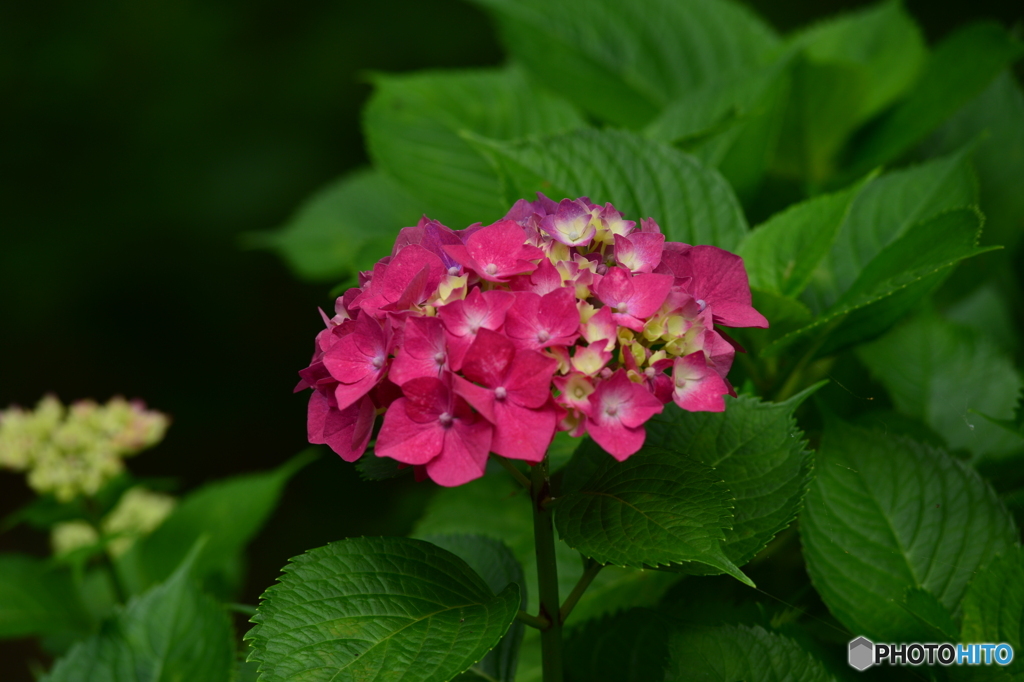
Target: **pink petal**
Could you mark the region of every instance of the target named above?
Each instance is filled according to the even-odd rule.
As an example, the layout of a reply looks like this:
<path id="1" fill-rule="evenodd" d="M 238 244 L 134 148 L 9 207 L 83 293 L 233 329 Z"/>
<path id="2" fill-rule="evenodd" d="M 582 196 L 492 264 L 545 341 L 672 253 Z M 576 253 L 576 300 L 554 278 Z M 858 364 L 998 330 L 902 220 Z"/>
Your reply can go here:
<path id="1" fill-rule="evenodd" d="M 508 369 L 511 364 L 516 353 L 515 347 L 511 341 L 503 335 L 486 329 L 481 329 L 477 334 L 476 339 L 465 355 L 462 366 L 462 373 L 468 379 L 491 388 L 499 386 L 504 382 Z"/>
<path id="2" fill-rule="evenodd" d="M 554 435 L 557 422 L 555 410 L 547 406 L 541 409 L 528 409 L 506 400 L 495 402 L 496 420 L 491 448 L 495 453 L 510 458 L 538 462 L 543 459 Z"/>
<path id="3" fill-rule="evenodd" d="M 453 375 L 453 389 L 455 393 L 464 399 L 488 421 L 494 425 L 497 418 L 494 411 L 495 399 L 494 391 L 489 388 L 478 386 L 457 375 Z"/>
<path id="4" fill-rule="evenodd" d="M 437 288 L 438 283 L 446 270 L 440 258 L 421 246 L 413 244 L 404 248 L 392 259 L 384 273 L 384 280 L 380 285 L 383 296 L 389 301 L 394 302 L 398 301 L 410 286 L 414 279 L 426 268 L 426 272 L 423 287 L 426 292 L 430 293 Z"/>
<path id="5" fill-rule="evenodd" d="M 394 383 L 401 385 L 412 379 L 420 377 L 440 377 L 448 368 L 448 353 L 444 328 L 441 321 L 436 318 L 424 317 L 410 317 L 406 322 L 403 343 L 391 365 L 389 376 Z"/>
<path id="6" fill-rule="evenodd" d="M 673 401 L 684 410 L 720 412 L 725 410 L 724 395 L 731 393 L 727 383 L 713 368 L 708 366 L 703 352 L 696 352 L 682 358 L 677 358 L 673 367 Z"/>
<path id="7" fill-rule="evenodd" d="M 665 239 L 664 234 L 637 232 L 627 237 L 615 235 L 614 253 L 616 261 L 624 267 L 633 272 L 651 273 L 661 263 L 661 256 Z"/>
<path id="8" fill-rule="evenodd" d="M 589 434 L 602 448 L 620 462 L 625 460 L 640 449 L 645 441 L 646 433 L 644 427 L 630 428 L 619 423 L 608 425 L 600 424 L 591 419 L 587 423 L 586 427 Z"/>
<path id="9" fill-rule="evenodd" d="M 405 410 L 413 421 L 423 423 L 436 422 L 439 416 L 450 409 L 451 399 L 450 391 L 447 385 L 439 379 L 428 377 L 421 377 L 409 381 L 401 386 L 404 397 Z"/>
<path id="10" fill-rule="evenodd" d="M 536 409 L 544 405 L 551 398 L 551 382 L 558 366 L 557 361 L 533 350 L 518 349 L 501 386 L 506 389 L 508 401 L 529 408 Z"/>
<path id="11" fill-rule="evenodd" d="M 465 244 L 465 253 L 460 246 L 447 246 L 443 247 L 455 260 L 474 271 L 482 278 L 491 281 L 505 281 L 514 275 L 532 271 L 537 267 L 528 260 L 542 257 L 542 253 L 534 247 L 525 246 L 526 234 L 521 226 L 510 220 L 502 220 L 494 224 L 483 228 L 468 237 Z"/>
<path id="12" fill-rule="evenodd" d="M 518 347 L 537 349 L 553 345 L 571 345 L 578 336 L 579 320 L 574 291 L 566 286 L 542 297 L 530 292 L 520 292 L 516 294 L 516 301 L 508 312 L 505 324 L 505 331 Z"/>
<path id="13" fill-rule="evenodd" d="M 712 309 L 716 323 L 733 327 L 768 327 L 768 321 L 752 307 L 748 278 L 741 257 L 713 246 L 692 246 L 673 265 L 677 277 L 692 277 L 688 290 L 698 301 L 705 301 Z"/>
<path id="14" fill-rule="evenodd" d="M 326 397 L 317 391 L 313 391 L 308 404 L 307 417 L 307 435 L 308 441 L 312 444 L 325 444 L 326 442 L 323 435 L 325 422 L 330 408 Z"/>
<path id="15" fill-rule="evenodd" d="M 355 404 L 344 410 L 331 410 L 327 416 L 323 432 L 326 444 L 346 461 L 353 462 L 360 458 L 367 446 L 369 441 L 376 414 L 375 407 L 370 399 L 364 397 L 359 403 Z"/>
<path id="16" fill-rule="evenodd" d="M 443 444 L 445 431 L 436 421 L 424 422 L 411 419 L 406 406 L 409 399 L 401 398 L 393 403 L 385 414 L 383 424 L 374 449 L 377 456 L 386 456 L 408 464 L 426 464 L 440 454 Z"/>
<path id="17" fill-rule="evenodd" d="M 570 246 L 582 246 L 590 243 L 596 232 L 596 228 L 591 222 L 592 215 L 589 209 L 579 200 L 562 199 L 555 214 L 544 217 L 540 224 L 540 228 L 558 242 Z"/>
<path id="18" fill-rule="evenodd" d="M 431 479 L 440 485 L 449 487 L 461 485 L 482 476 L 485 470 L 487 458 L 491 448 L 492 426 L 483 420 L 473 422 L 457 424 L 446 431 L 441 454 L 427 463 L 426 470 Z"/>

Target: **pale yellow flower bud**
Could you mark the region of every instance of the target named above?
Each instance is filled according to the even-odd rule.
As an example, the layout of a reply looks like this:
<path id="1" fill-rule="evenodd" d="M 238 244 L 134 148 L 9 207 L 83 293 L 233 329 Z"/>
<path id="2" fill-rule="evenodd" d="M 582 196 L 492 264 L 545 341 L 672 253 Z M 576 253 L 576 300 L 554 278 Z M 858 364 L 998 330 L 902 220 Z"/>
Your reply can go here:
<path id="1" fill-rule="evenodd" d="M 99 541 L 99 537 L 94 528 L 85 521 L 76 520 L 56 524 L 51 530 L 51 536 L 50 540 L 54 555 L 59 556 L 65 555 L 77 549 L 94 545 Z"/>
<path id="2" fill-rule="evenodd" d="M 105 533 L 115 537 L 108 543 L 108 551 L 115 556 L 119 556 L 129 549 L 136 540 L 156 529 L 172 511 L 176 503 L 176 499 L 169 495 L 148 490 L 142 487 L 135 487 L 125 492 L 115 508 L 107 515 L 102 524 Z"/>

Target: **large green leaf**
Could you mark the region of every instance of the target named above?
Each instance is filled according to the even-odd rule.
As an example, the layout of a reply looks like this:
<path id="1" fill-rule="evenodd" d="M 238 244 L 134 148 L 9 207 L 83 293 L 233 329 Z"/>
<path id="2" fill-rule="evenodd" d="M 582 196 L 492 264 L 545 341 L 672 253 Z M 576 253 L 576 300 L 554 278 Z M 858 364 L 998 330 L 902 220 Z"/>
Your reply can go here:
<path id="1" fill-rule="evenodd" d="M 570 682 L 649 682 L 662 679 L 668 651 L 668 639 L 675 623 L 664 614 L 653 609 L 635 608 L 588 622 L 582 626 L 573 630 L 566 642 L 564 655 L 566 680 Z"/>
<path id="2" fill-rule="evenodd" d="M 783 164 L 813 182 L 821 182 L 834 171 L 837 155 L 852 132 L 861 124 L 890 104 L 912 84 L 925 60 L 926 50 L 920 30 L 898 1 L 885 3 L 817 24 L 794 38 L 794 44 L 803 48 L 802 57 L 794 67 L 793 84 L 780 152 Z"/>
<path id="3" fill-rule="evenodd" d="M 944 438 L 951 448 L 966 449 L 978 457 L 1002 455 L 1024 448 L 1024 439 L 985 419 L 975 418 L 970 412 L 979 412 L 996 419 L 1012 419 L 1024 383 L 1010 356 L 999 350 L 977 331 L 947 322 L 933 313 L 925 313 L 898 327 L 879 339 L 856 349 L 858 357 L 886 388 L 897 408 L 908 415 L 921 419 Z"/>
<path id="4" fill-rule="evenodd" d="M 855 176 L 899 157 L 986 88 L 1003 69 L 1024 54 L 1024 47 L 996 23 L 979 22 L 960 29 L 937 46 L 915 86 L 903 101 L 887 114 L 854 146 L 850 172 Z"/>
<path id="5" fill-rule="evenodd" d="M 901 237 L 888 245 L 867 265 L 849 289 L 810 324 L 779 339 L 762 351 L 762 356 L 775 355 L 796 341 L 810 335 L 815 336 L 817 355 L 826 355 L 882 333 L 894 324 L 936 286 L 954 264 L 992 249 L 977 246 L 983 218 L 976 209 L 955 209 L 914 225 Z"/>
<path id="6" fill-rule="evenodd" d="M 260 662 L 261 681 L 272 682 L 380 680 L 382 672 L 409 682 L 446 682 L 476 663 L 499 642 L 514 619 L 521 602 L 518 587 L 511 584 L 497 595 L 462 559 L 428 542 L 404 538 L 356 538 L 335 542 L 291 559 L 280 582 L 267 590 L 253 619 L 256 625 L 246 636 L 253 648 L 248 659 Z"/>
<path id="7" fill-rule="evenodd" d="M 1016 653 L 1014 661 L 1004 670 L 1017 681 L 1024 677 L 1024 661 L 1019 654 L 1024 643 L 1024 550 L 1019 547 L 1010 550 L 980 571 L 971 583 L 963 599 L 963 616 L 960 637 L 961 642 L 976 642 L 1009 643 Z"/>
<path id="8" fill-rule="evenodd" d="M 479 575 L 496 595 L 512 583 L 520 586 L 520 609 L 527 608 L 527 596 L 523 570 L 518 561 L 507 546 L 501 541 L 481 535 L 433 535 L 424 539 L 460 557 Z M 500 643 L 469 671 L 483 674 L 488 679 L 503 682 L 513 682 L 517 668 L 519 648 L 523 638 L 525 626 L 517 620 L 512 624 Z"/>
<path id="9" fill-rule="evenodd" d="M 977 97 L 963 107 L 935 132 L 925 145 L 925 150 L 930 154 L 948 153 L 971 143 L 978 143 L 973 155 L 974 167 L 979 177 L 981 207 L 986 216 L 986 242 L 1011 247 L 1019 243 L 1024 233 L 1024 192 L 1020 191 L 1020 180 L 1024 175 L 1024 95 L 1010 70 L 1002 73 Z"/>
<path id="10" fill-rule="evenodd" d="M 798 514 L 810 480 L 812 460 L 802 433 L 793 418 L 794 411 L 812 393 L 821 386 L 817 385 L 781 403 L 764 402 L 752 397 L 726 398 L 726 411 L 718 413 L 685 411 L 671 406 L 647 423 L 647 443 L 678 451 L 714 469 L 715 475 L 732 492 L 733 522 L 724 531 L 723 552 L 736 565 L 741 566 L 754 557 L 779 532 L 789 526 Z"/>
<path id="11" fill-rule="evenodd" d="M 640 3 L 624 3 L 613 0 L 474 0 L 497 15 L 506 47 L 539 81 L 578 104 L 599 119 L 618 125 L 637 128 L 651 120 L 664 105 L 689 91 L 730 74 L 742 72 L 763 63 L 779 42 L 769 26 L 740 4 L 725 0 L 651 0 Z"/>
<path id="12" fill-rule="evenodd" d="M 194 572 L 198 579 L 204 579 L 221 570 L 238 556 L 263 525 L 274 509 L 288 479 L 315 457 L 312 449 L 293 458 L 277 469 L 266 473 L 248 474 L 208 484 L 183 498 L 166 520 L 151 534 L 138 542 L 118 560 L 118 570 L 131 592 L 138 593 L 168 577 L 182 561 L 199 538 L 204 536 L 208 539 L 195 562 Z"/>
<path id="13" fill-rule="evenodd" d="M 39 635 L 57 635 L 88 630 L 90 619 L 76 592 L 70 569 L 36 558 L 20 554 L 2 553 L 0 557 L 0 638 L 9 638 Z"/>
<path id="14" fill-rule="evenodd" d="M 1006 552 L 1016 544 L 1016 530 L 1010 516 L 990 488 L 975 471 L 942 451 L 905 438 L 855 428 L 830 418 L 816 461 L 817 475 L 810 489 L 799 525 L 811 581 L 833 614 L 854 633 L 883 641 L 909 641 L 915 633 L 922 634 L 922 624 L 900 605 L 909 589 L 922 588 L 935 595 L 944 607 L 955 613 L 973 574 L 997 554 Z"/>
<path id="15" fill-rule="evenodd" d="M 664 679 L 673 682 L 734 682 L 739 679 L 748 682 L 830 682 L 833 678 L 820 663 L 792 639 L 766 630 L 758 626 L 728 625 L 719 627 L 687 628 L 673 635 L 669 642 L 670 659 Z"/>
<path id="16" fill-rule="evenodd" d="M 603 563 L 637 567 L 657 567 L 696 562 L 728 574 L 747 584 L 753 584 L 723 553 L 724 529 L 732 526 L 731 493 L 711 468 L 674 450 L 648 445 L 622 463 L 617 461 L 591 441 L 580 446 L 566 470 L 563 493 L 558 497 L 555 509 L 555 525 L 562 540 L 585 555 Z"/>
<path id="17" fill-rule="evenodd" d="M 835 303 L 854 283 L 869 263 L 890 244 L 904 235 L 915 224 L 933 217 L 946 210 L 976 205 L 978 196 L 977 183 L 967 160 L 967 150 L 962 149 L 952 155 L 910 168 L 885 174 L 871 182 L 857 195 L 831 244 L 828 255 L 818 263 L 803 300 L 808 303 L 812 310 L 819 313 Z"/>
<path id="18" fill-rule="evenodd" d="M 809 283 L 816 268 L 829 252 L 842 224 L 846 219 L 853 201 L 862 188 L 863 184 L 857 184 L 838 192 L 821 195 L 790 207 L 774 216 L 748 234 L 736 252 L 743 257 L 751 287 L 767 292 L 792 297 L 799 295 Z"/>
<path id="19" fill-rule="evenodd" d="M 233 635 L 230 619 L 215 600 L 200 591 L 191 576 L 195 555 L 186 559 L 168 581 L 152 588 L 140 597 L 133 600 L 95 635 L 74 647 L 54 667 L 44 682 L 181 682 L 221 682 L 230 678 L 235 665 Z"/>
<path id="20" fill-rule="evenodd" d="M 416 73 L 409 75 L 377 75 L 374 79 L 376 89 L 364 113 L 364 126 L 369 153 L 377 168 L 396 181 L 421 203 L 421 211 L 458 229 L 481 220 L 486 224 L 500 217 L 508 207 L 502 203 L 498 177 L 489 163 L 458 134 L 462 131 L 469 131 L 485 137 L 502 140 L 569 130 L 584 125 L 584 121 L 569 103 L 532 86 L 519 68 Z"/>
<path id="21" fill-rule="evenodd" d="M 733 191 L 717 171 L 705 167 L 693 157 L 661 143 L 624 131 L 586 129 L 567 134 L 510 143 L 474 138 L 474 142 L 492 157 L 505 179 L 507 200 L 531 196 L 541 190 L 553 198 L 588 196 L 596 203 L 610 202 L 629 219 L 655 218 L 669 240 L 693 244 L 710 244 L 733 250 L 747 231 L 746 221 Z"/>
<path id="22" fill-rule="evenodd" d="M 313 281 L 338 281 L 359 271 L 370 269 L 377 260 L 389 254 L 396 235 L 402 227 L 415 225 L 423 211 L 419 203 L 378 171 L 365 169 L 354 172 L 336 180 L 309 198 L 280 230 L 274 232 L 250 234 L 247 240 L 250 245 L 273 249 L 280 253 L 299 277 Z"/>

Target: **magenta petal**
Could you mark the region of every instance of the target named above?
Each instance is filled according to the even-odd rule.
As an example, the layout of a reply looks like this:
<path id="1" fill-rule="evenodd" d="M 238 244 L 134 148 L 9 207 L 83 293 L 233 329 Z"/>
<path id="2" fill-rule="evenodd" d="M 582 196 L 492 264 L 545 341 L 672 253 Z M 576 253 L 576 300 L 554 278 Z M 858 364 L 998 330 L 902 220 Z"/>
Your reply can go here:
<path id="1" fill-rule="evenodd" d="M 439 416 L 450 409 L 451 397 L 448 386 L 439 379 L 430 377 L 421 377 L 409 381 L 402 385 L 401 389 L 405 399 L 405 409 L 410 419 L 420 423 L 436 422 Z"/>
<path id="2" fill-rule="evenodd" d="M 337 409 L 345 409 L 352 405 L 372 390 L 379 380 L 379 375 L 366 375 L 357 381 L 351 384 L 338 383 L 334 390 L 334 395 L 337 405 Z"/>
<path id="3" fill-rule="evenodd" d="M 536 409 L 547 403 L 551 395 L 551 382 L 559 364 L 555 360 L 536 351 L 525 349 L 518 349 L 502 385 L 507 391 L 508 400 L 527 408 Z"/>
<path id="4" fill-rule="evenodd" d="M 555 410 L 548 406 L 541 409 L 530 409 L 516 405 L 507 400 L 495 403 L 495 413 L 496 419 L 493 440 L 491 448 L 494 452 L 505 457 L 533 462 L 538 462 L 543 459 L 554 436 L 557 420 Z"/>
<path id="5" fill-rule="evenodd" d="M 391 302 L 398 302 L 409 288 L 414 279 L 426 268 L 427 272 L 424 276 L 423 289 L 428 292 L 435 290 L 445 270 L 440 258 L 419 245 L 412 244 L 402 249 L 390 262 L 384 274 L 383 280 L 380 284 L 380 289 L 384 297 Z M 379 284 L 374 280 L 375 288 Z"/>
<path id="6" fill-rule="evenodd" d="M 589 419 L 587 426 L 587 432 L 602 448 L 620 462 L 625 460 L 640 449 L 644 445 L 646 434 L 644 427 L 630 428 L 621 424 L 603 425 Z"/>
<path id="7" fill-rule="evenodd" d="M 493 391 L 489 388 L 478 386 L 457 375 L 453 375 L 453 389 L 456 394 L 464 399 L 488 421 L 493 424 L 497 422 L 494 409 L 495 399 Z"/>
<path id="8" fill-rule="evenodd" d="M 726 326 L 768 328 L 768 321 L 752 307 L 748 278 L 741 257 L 713 246 L 694 246 L 687 250 L 674 268 L 677 276 L 691 276 L 690 293 L 697 299 L 703 301 L 712 308 L 715 322 Z"/>
<path id="9" fill-rule="evenodd" d="M 730 388 L 725 380 L 711 367 L 707 365 L 704 353 L 696 352 L 682 358 L 677 358 L 673 367 L 673 399 L 678 406 L 687 411 L 701 411 L 720 412 L 725 410 L 724 395 L 730 394 Z"/>
<path id="10" fill-rule="evenodd" d="M 526 234 L 523 228 L 512 220 L 502 220 L 494 224 L 483 228 L 468 237 L 465 247 L 472 264 L 464 262 L 458 246 L 444 246 L 445 250 L 456 260 L 465 266 L 474 270 L 481 278 L 491 281 L 505 281 L 514 275 L 532 271 L 536 266 L 528 261 L 532 258 L 539 258 L 542 254 L 539 249 L 525 245 Z"/>
<path id="11" fill-rule="evenodd" d="M 491 388 L 499 386 L 504 382 L 509 366 L 512 362 L 516 352 L 515 347 L 506 337 L 498 333 L 485 329 L 480 329 L 474 342 L 465 355 L 462 366 L 462 372 L 465 377 L 470 380 Z"/>
<path id="12" fill-rule="evenodd" d="M 422 422 L 411 419 L 406 408 L 408 399 L 400 398 L 393 403 L 385 414 L 383 424 L 375 445 L 375 455 L 383 457 L 389 457 L 408 464 L 426 464 L 441 453 L 445 430 L 436 422 Z"/>
<path id="13" fill-rule="evenodd" d="M 326 419 L 324 430 L 325 443 L 345 461 L 353 462 L 360 458 L 366 448 L 369 441 L 376 413 L 372 401 L 364 397 L 359 403 L 355 404 L 344 410 L 331 410 Z"/>
<path id="14" fill-rule="evenodd" d="M 660 263 L 665 238 L 662 234 L 638 232 L 627 237 L 615 235 L 614 253 L 616 260 L 619 264 L 633 272 L 651 273 Z"/>
<path id="15" fill-rule="evenodd" d="M 394 383 L 401 385 L 412 379 L 420 377 L 440 377 L 442 373 L 448 369 L 448 354 L 444 328 L 441 321 L 436 318 L 422 317 L 410 317 L 406 322 L 403 344 L 391 365 L 389 377 Z"/>
<path id="16" fill-rule="evenodd" d="M 431 479 L 443 486 L 458 486 L 480 477 L 484 474 L 487 458 L 490 451 L 492 435 L 492 426 L 483 420 L 470 423 L 457 424 L 446 431 L 442 450 L 439 456 L 427 463 L 426 470 Z"/>
<path id="17" fill-rule="evenodd" d="M 326 397 L 317 391 L 313 391 L 308 404 L 307 417 L 307 433 L 308 441 L 312 444 L 325 444 L 324 434 L 324 425 L 330 408 Z"/>

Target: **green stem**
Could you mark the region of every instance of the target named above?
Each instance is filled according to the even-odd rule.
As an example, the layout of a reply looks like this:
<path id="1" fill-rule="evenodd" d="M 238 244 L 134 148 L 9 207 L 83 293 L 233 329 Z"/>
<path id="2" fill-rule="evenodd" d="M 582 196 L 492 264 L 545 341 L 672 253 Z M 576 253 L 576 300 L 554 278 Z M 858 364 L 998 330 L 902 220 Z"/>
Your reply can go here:
<path id="1" fill-rule="evenodd" d="M 100 560 L 108 576 L 117 601 L 122 604 L 127 604 L 127 593 L 121 582 L 114 562 L 105 545 L 100 555 Z M 104 536 L 100 512 L 96 502 L 91 498 L 87 498 L 85 506 L 89 517 L 89 522 L 101 540 Z"/>
<path id="2" fill-rule="evenodd" d="M 544 504 L 550 496 L 550 480 L 548 474 L 548 462 L 546 458 L 533 467 L 531 488 L 533 507 L 535 543 L 537 562 L 540 609 L 539 616 L 548 620 L 548 627 L 541 630 L 542 664 L 543 682 L 563 682 L 562 641 L 562 625 L 560 619 L 560 608 L 552 513 Z"/>
<path id="3" fill-rule="evenodd" d="M 497 454 L 491 453 L 491 457 L 501 465 L 530 493 L 531 488 L 531 481 L 507 459 Z"/>
<path id="4" fill-rule="evenodd" d="M 536 629 L 543 630 L 549 626 L 550 622 L 546 619 L 532 615 L 523 610 L 519 610 L 516 615 L 517 619 L 527 625 Z"/>
<path id="5" fill-rule="evenodd" d="M 564 624 L 577 603 L 591 583 L 604 566 L 604 565 L 590 558 L 585 558 L 585 571 L 570 594 L 560 608 L 560 621 Z"/>

